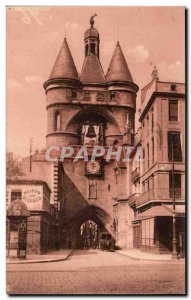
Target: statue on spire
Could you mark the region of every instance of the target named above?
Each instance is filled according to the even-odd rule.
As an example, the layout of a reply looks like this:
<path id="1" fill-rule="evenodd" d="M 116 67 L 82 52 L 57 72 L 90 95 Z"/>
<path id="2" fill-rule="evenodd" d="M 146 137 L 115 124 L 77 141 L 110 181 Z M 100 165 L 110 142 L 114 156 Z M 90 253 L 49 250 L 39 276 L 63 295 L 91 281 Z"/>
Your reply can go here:
<path id="1" fill-rule="evenodd" d="M 94 19 L 97 15 L 98 14 L 94 14 L 94 15 L 90 17 L 90 24 L 92 28 L 94 24 Z"/>

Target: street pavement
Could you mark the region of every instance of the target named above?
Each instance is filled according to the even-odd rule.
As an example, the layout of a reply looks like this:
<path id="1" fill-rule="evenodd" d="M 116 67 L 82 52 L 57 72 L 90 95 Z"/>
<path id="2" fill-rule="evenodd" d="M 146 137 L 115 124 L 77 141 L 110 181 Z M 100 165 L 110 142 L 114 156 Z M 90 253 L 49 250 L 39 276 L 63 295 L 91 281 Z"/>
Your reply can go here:
<path id="1" fill-rule="evenodd" d="M 94 250 L 79 250 L 73 252 L 66 261 L 29 264 L 7 265 L 7 292 L 10 294 L 76 294 L 80 295 L 85 294 L 176 294 L 185 294 L 185 265 L 184 261 L 157 261 L 135 260 L 123 255 L 113 252 Z"/>

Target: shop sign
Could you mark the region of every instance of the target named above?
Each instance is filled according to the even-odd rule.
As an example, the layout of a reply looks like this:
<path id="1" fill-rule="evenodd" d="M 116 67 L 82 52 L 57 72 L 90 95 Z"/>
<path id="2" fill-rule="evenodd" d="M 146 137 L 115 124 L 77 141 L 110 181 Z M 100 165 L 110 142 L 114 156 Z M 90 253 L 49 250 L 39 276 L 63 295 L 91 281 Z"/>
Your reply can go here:
<path id="1" fill-rule="evenodd" d="M 37 210 L 42 209 L 42 187 L 32 187 L 24 189 L 23 190 L 23 194 L 22 199 L 26 204 L 28 209 L 31 210 Z"/>

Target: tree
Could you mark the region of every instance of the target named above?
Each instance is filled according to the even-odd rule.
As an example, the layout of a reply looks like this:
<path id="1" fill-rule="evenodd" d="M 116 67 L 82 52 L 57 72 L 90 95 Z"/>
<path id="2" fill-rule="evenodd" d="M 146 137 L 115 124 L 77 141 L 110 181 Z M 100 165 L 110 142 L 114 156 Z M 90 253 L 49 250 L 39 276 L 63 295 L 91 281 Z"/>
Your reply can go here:
<path id="1" fill-rule="evenodd" d="M 17 157 L 16 158 L 12 152 L 8 152 L 6 156 L 6 176 L 9 180 L 14 178 L 18 176 L 22 176 L 25 174 L 22 171 L 21 163 L 19 161 Z"/>

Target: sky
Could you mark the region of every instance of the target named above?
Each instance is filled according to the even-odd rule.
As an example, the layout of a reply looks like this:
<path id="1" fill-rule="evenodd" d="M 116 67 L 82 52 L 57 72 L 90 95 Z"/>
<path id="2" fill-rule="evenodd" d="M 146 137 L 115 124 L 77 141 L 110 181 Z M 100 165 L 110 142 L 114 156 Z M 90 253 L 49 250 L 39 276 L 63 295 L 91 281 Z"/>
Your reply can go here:
<path id="1" fill-rule="evenodd" d="M 89 26 L 89 19 L 92 14 L 97 13 L 94 26 L 100 33 L 100 61 L 106 73 L 117 41 L 119 40 L 134 81 L 141 88 L 151 81 L 151 72 L 156 64 L 160 81 L 185 82 L 184 74 L 185 70 L 185 32 L 184 7 L 66 7 L 62 6 L 26 7 L 7 7 L 6 67 L 7 75 L 6 89 L 7 131 L 7 150 L 23 156 L 29 154 L 29 141 L 33 137 L 33 149 L 41 149 L 46 147 L 46 98 L 42 85 L 48 78 L 65 36 L 67 40 L 78 71 L 80 73 L 84 58 L 84 32 Z M 140 96 L 140 91 L 137 98 L 137 108 L 139 108 Z"/>

